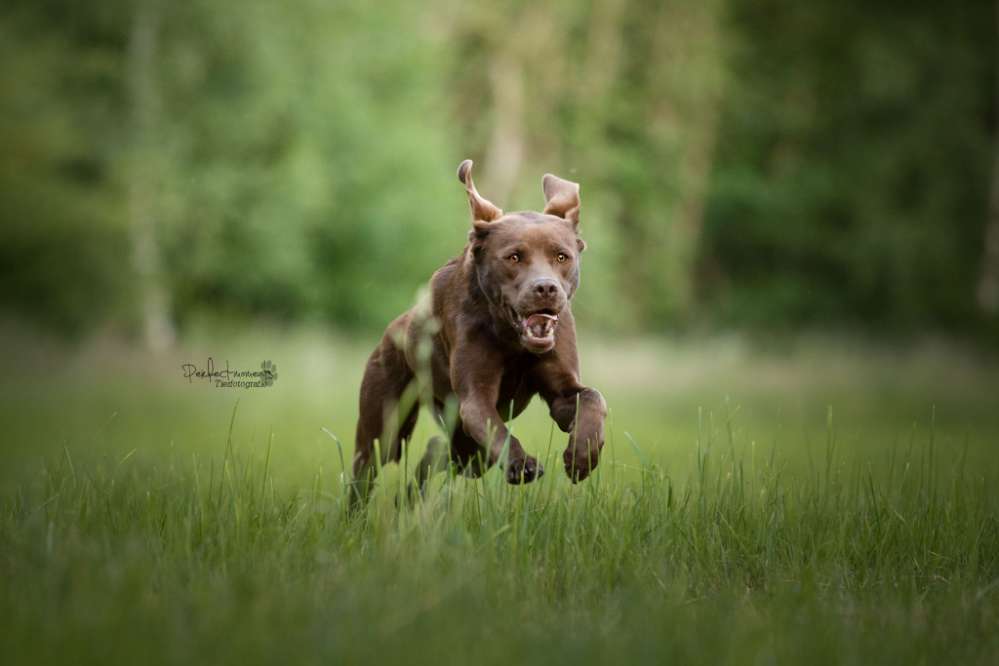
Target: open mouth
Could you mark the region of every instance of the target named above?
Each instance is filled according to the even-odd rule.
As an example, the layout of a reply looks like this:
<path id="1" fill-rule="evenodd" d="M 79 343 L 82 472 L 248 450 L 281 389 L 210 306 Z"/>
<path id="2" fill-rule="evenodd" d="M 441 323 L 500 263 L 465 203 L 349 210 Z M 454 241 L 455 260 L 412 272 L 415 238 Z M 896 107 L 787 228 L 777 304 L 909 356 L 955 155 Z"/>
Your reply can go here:
<path id="1" fill-rule="evenodd" d="M 555 331 L 558 320 L 558 314 L 552 309 L 542 309 L 525 315 L 517 314 L 517 320 L 520 324 L 521 341 L 528 350 L 535 353 L 540 353 L 550 350 L 555 344 Z"/>

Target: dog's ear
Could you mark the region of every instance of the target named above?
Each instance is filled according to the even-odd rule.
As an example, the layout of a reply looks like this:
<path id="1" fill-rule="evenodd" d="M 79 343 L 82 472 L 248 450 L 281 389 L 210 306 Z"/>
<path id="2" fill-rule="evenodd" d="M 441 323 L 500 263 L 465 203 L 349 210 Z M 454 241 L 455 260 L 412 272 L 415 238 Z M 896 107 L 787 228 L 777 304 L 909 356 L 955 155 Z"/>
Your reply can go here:
<path id="1" fill-rule="evenodd" d="M 544 175 L 542 181 L 546 204 L 543 213 L 549 214 L 564 218 L 575 226 L 579 224 L 580 188 L 578 183 L 562 179 L 550 173 Z"/>
<path id="2" fill-rule="evenodd" d="M 480 195 L 477 191 L 472 180 L 471 171 L 473 164 L 472 160 L 466 159 L 459 165 L 457 174 L 459 179 L 465 186 L 470 206 L 473 223 L 478 222 L 491 222 L 502 216 L 502 210 Z"/>

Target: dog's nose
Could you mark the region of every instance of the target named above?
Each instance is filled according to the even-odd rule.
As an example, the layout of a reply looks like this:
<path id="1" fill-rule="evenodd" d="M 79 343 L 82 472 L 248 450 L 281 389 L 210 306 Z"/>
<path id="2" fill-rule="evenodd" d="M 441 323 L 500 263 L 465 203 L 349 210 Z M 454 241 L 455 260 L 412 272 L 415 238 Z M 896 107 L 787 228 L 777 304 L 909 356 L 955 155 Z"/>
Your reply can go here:
<path id="1" fill-rule="evenodd" d="M 531 284 L 535 295 L 541 298 L 551 298 L 556 296 L 559 288 L 558 282 L 550 278 L 541 278 L 536 280 Z"/>

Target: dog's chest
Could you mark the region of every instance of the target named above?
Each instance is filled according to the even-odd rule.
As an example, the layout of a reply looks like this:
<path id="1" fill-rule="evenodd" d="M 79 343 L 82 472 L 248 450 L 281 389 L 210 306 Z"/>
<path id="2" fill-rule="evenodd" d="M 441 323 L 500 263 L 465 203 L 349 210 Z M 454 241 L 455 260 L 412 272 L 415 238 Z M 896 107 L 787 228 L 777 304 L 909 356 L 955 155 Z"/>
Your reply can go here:
<path id="1" fill-rule="evenodd" d="M 535 393 L 530 380 L 530 364 L 524 363 L 512 363 L 504 368 L 496 407 L 502 417 L 506 420 L 518 416 L 526 407 Z"/>

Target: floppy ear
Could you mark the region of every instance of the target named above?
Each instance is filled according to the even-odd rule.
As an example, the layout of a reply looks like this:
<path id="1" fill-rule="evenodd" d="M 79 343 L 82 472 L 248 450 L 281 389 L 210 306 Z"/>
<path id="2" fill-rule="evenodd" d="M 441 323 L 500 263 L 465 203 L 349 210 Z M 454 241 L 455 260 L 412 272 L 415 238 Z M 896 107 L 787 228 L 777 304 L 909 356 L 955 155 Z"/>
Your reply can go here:
<path id="1" fill-rule="evenodd" d="M 579 215 L 580 199 L 579 195 L 580 187 L 578 183 L 565 180 L 551 174 L 545 174 L 542 181 L 543 189 L 546 201 L 544 213 L 559 216 L 569 221 L 576 227 L 579 222 Z"/>
<path id="2" fill-rule="evenodd" d="M 470 205 L 473 222 L 491 222 L 502 216 L 502 210 L 497 207 L 479 194 L 474 185 L 471 175 L 471 171 L 473 164 L 472 160 L 466 159 L 459 165 L 457 174 L 460 181 L 464 184 Z"/>

